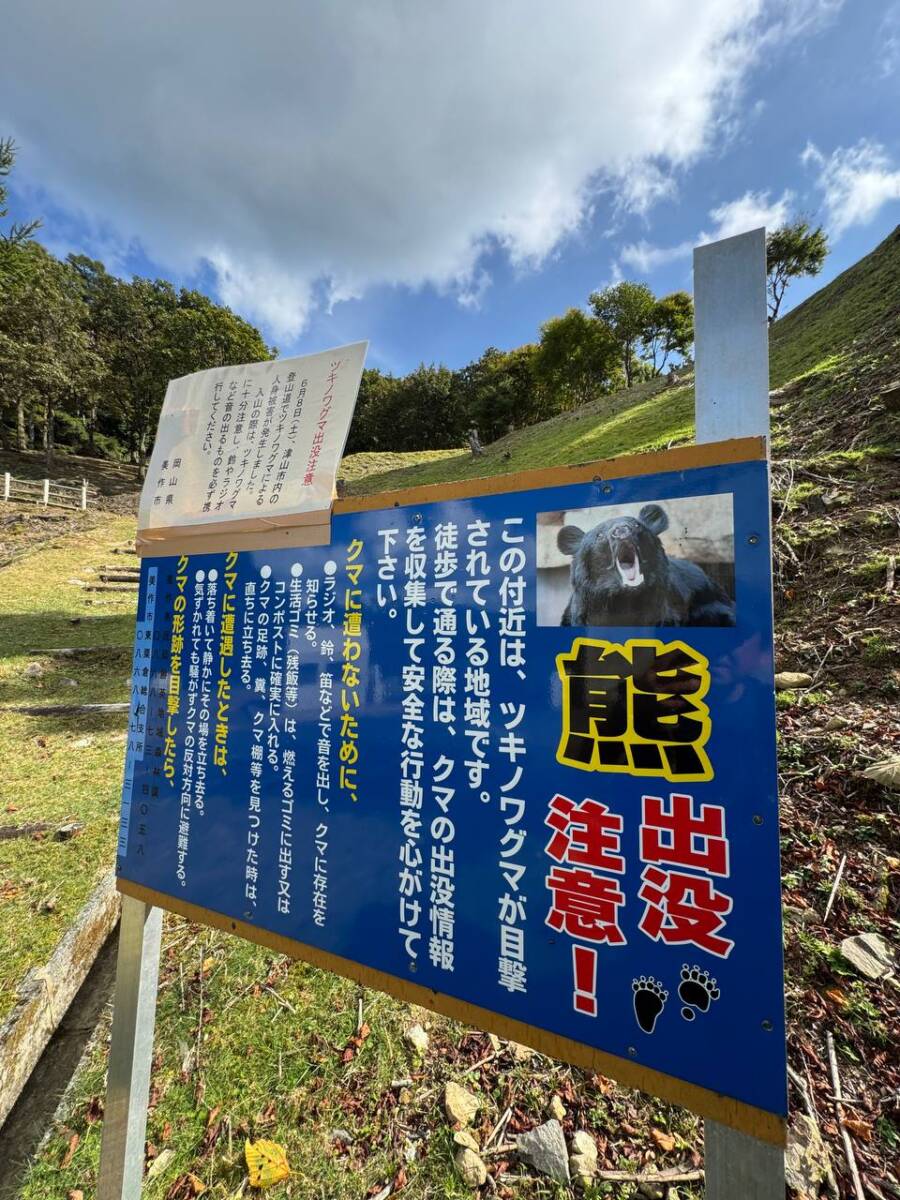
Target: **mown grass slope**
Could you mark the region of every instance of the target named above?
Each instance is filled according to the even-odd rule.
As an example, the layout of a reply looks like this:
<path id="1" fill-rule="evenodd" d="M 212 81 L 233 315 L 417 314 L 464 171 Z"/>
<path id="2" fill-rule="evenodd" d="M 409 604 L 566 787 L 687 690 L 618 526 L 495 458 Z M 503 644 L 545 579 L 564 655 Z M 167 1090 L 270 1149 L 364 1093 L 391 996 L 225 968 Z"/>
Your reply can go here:
<path id="1" fill-rule="evenodd" d="M 136 595 L 87 592 L 74 581 L 96 579 L 94 568 L 113 561 L 109 548 L 133 536 L 133 520 L 106 516 L 94 527 L 71 534 L 4 567 L 0 580 L 0 826 L 13 827 L 42 823 L 54 826 L 75 822 L 83 828 L 68 840 L 56 841 L 52 834 L 0 839 L 0 1021 L 13 1005 L 18 985 L 29 968 L 43 964 L 87 897 L 100 874 L 112 863 L 118 816 L 127 714 L 34 717 L 14 711 L 21 705 L 107 703 L 128 700 Z M 61 660 L 41 653 L 42 647 L 124 647 Z"/>

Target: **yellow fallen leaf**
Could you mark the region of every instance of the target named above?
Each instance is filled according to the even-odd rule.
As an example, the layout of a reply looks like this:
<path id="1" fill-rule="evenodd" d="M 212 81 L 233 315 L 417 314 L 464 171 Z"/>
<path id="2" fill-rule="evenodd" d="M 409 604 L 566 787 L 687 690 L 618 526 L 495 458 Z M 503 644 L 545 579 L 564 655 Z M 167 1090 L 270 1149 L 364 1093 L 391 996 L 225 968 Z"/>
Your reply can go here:
<path id="1" fill-rule="evenodd" d="M 204 1193 L 207 1189 L 206 1184 L 194 1174 L 188 1173 L 187 1177 L 194 1195 L 198 1196 Z"/>
<path id="2" fill-rule="evenodd" d="M 216 965 L 216 960 L 215 956 L 209 956 L 203 960 L 201 968 L 201 973 L 206 974 Z"/>
<path id="3" fill-rule="evenodd" d="M 670 1134 L 652 1127 L 650 1133 L 652 1139 L 660 1150 L 667 1152 L 672 1151 L 675 1147 L 675 1140 L 674 1136 Z"/>
<path id="4" fill-rule="evenodd" d="M 287 1179 L 290 1174 L 285 1148 L 277 1143 L 264 1139 L 260 1139 L 254 1143 L 245 1141 L 245 1157 L 248 1169 L 250 1186 L 256 1188 L 265 1188 Z"/>

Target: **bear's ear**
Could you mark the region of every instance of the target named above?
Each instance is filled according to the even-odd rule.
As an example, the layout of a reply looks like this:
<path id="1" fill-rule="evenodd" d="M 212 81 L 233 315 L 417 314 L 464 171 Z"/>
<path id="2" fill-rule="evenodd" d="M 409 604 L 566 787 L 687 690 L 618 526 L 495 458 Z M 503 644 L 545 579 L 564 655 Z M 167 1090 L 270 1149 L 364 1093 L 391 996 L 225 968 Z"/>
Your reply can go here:
<path id="1" fill-rule="evenodd" d="M 572 555 L 577 551 L 584 537 L 584 531 L 579 527 L 572 525 L 566 525 L 559 532 L 557 538 L 557 544 L 559 549 L 563 554 Z"/>
<path id="2" fill-rule="evenodd" d="M 669 525 L 668 515 L 660 505 L 652 503 L 644 505 L 639 514 L 639 520 L 652 532 L 657 535 L 665 531 Z"/>

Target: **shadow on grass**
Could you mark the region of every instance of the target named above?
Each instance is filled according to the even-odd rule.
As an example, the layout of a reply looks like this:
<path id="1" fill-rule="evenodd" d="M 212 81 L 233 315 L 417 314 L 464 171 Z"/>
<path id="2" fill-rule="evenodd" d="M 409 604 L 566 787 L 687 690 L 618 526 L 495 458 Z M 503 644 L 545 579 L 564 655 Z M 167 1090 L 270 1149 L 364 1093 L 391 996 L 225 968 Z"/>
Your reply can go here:
<path id="1" fill-rule="evenodd" d="M 133 612 L 90 615 L 75 617 L 63 610 L 0 614 L 0 658 L 25 657 L 40 658 L 40 648 L 56 649 L 62 647 L 97 647 L 113 645 L 132 645 L 134 636 L 135 616 Z M 91 661 L 95 656 L 78 656 L 85 662 Z M 74 662 L 78 659 L 61 659 L 60 662 Z"/>

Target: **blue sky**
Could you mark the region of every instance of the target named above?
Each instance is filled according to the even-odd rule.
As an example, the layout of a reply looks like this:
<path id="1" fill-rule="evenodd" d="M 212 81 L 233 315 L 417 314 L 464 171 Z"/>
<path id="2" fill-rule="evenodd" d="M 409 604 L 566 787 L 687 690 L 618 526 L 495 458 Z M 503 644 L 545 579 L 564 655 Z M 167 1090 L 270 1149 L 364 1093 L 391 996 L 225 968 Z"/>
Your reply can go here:
<path id="1" fill-rule="evenodd" d="M 13 1 L 7 32 L 16 51 L 0 79 L 0 132 L 14 135 L 21 149 L 11 192 L 15 215 L 44 217 L 43 241 L 57 252 L 90 252 L 121 274 L 159 275 L 203 289 L 257 323 L 284 354 L 369 338 L 369 363 L 399 374 L 424 361 L 461 366 L 490 345 L 508 348 L 536 338 L 542 320 L 586 302 L 589 291 L 621 277 L 645 279 L 658 293 L 689 286 L 692 245 L 801 212 L 827 227 L 833 250 L 819 280 L 794 284 L 787 297 L 791 306 L 874 247 L 900 219 L 900 2 L 816 0 L 634 0 L 597 5 L 593 0 L 464 0 L 432 5 L 383 0 L 365 6 L 334 0 L 284 8 L 251 29 L 239 0 L 162 1 L 143 12 L 111 10 L 97 0 Z"/>

